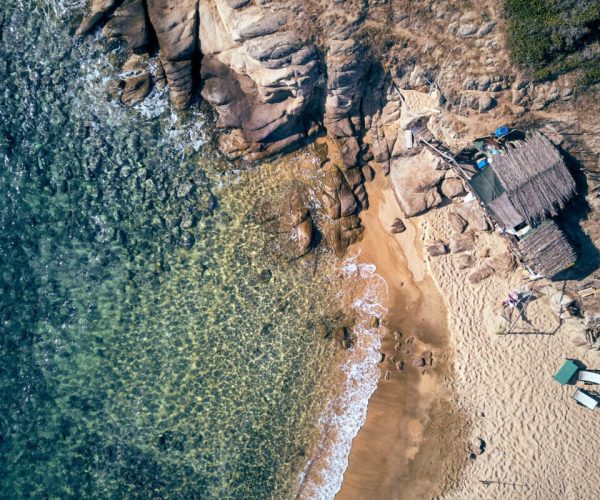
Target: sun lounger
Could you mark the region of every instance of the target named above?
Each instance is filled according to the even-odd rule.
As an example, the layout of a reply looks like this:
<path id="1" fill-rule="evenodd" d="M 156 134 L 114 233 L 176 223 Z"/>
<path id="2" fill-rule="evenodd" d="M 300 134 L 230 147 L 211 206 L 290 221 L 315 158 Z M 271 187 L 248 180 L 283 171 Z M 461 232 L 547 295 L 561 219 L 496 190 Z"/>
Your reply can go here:
<path id="1" fill-rule="evenodd" d="M 577 389 L 575 393 L 571 396 L 581 405 L 593 410 L 597 407 L 599 403 L 597 397 L 591 395 L 587 393 L 580 389 Z"/>
<path id="2" fill-rule="evenodd" d="M 587 383 L 600 384 L 600 373 L 596 372 L 582 370 L 578 372 L 578 380 Z"/>

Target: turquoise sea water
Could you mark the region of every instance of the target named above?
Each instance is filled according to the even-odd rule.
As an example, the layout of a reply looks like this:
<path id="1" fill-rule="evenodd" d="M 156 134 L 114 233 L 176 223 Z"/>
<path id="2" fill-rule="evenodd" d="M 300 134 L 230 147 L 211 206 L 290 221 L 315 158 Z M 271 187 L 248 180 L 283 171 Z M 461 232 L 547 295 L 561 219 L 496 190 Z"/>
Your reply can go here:
<path id="1" fill-rule="evenodd" d="M 318 448 L 323 426 L 332 425 L 327 412 L 343 420 L 344 405 L 331 409 L 331 398 L 347 385 L 367 380 L 357 411 L 362 415 L 375 379 L 367 367 L 340 379 L 341 352 L 332 341 L 316 333 L 314 323 L 337 315 L 344 302 L 343 284 L 346 274 L 334 271 L 340 263 L 324 252 L 316 274 L 312 257 L 291 262 L 275 253 L 269 229 L 255 221 L 256 201 L 284 197 L 291 181 L 283 175 L 285 165 L 263 167 L 259 183 L 256 168 L 241 170 L 213 158 L 202 145 L 208 140 L 206 119 L 198 110 L 175 117 L 165 95 L 154 94 L 144 106 L 126 110 L 107 98 L 106 84 L 115 71 L 111 60 L 122 55 L 118 46 L 110 57 L 94 39 L 75 43 L 70 35 L 81 12 L 81 3 L 4 0 L 0 20 L 0 496 L 7 498 L 126 498 L 286 498 L 294 495 L 301 474 Z M 335 460 L 344 460 L 348 442 Z M 352 434 L 359 423 L 346 424 Z"/>

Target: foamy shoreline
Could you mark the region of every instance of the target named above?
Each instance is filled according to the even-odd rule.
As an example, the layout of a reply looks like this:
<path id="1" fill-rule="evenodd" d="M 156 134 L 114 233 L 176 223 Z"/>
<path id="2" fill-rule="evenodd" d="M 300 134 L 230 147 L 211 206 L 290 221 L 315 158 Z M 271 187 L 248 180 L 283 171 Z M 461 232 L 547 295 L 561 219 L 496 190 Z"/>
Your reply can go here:
<path id="1" fill-rule="evenodd" d="M 358 264 L 356 257 L 350 257 L 344 260 L 343 271 L 348 278 L 360 279 L 361 293 L 353 299 L 352 308 L 358 319 L 352 330 L 357 340 L 340 367 L 344 378 L 344 388 L 328 403 L 321 420 L 322 437 L 317 455 L 308 462 L 299 479 L 297 498 L 330 499 L 334 497 L 341 487 L 353 440 L 366 419 L 368 402 L 376 388 L 381 373 L 377 365 L 379 356 L 380 340 L 379 328 L 369 327 L 372 317 L 382 318 L 387 309 L 381 304 L 385 302 L 386 284 L 382 277 L 376 273 L 375 265 L 368 264 Z"/>
<path id="2" fill-rule="evenodd" d="M 360 429 L 353 441 L 341 489 L 337 493 L 338 499 L 381 498 L 397 498 L 402 490 L 408 498 L 418 498 L 441 488 L 439 465 L 454 462 L 455 446 L 451 441 L 446 446 L 444 434 L 457 434 L 460 419 L 445 406 L 450 393 L 444 383 L 448 373 L 450 356 L 446 324 L 446 312 L 441 298 L 428 274 L 421 256 L 421 234 L 417 227 L 407 220 L 407 231 L 400 235 L 391 234 L 390 228 L 394 220 L 401 214 L 386 177 L 380 175 L 368 186 L 370 209 L 360 215 L 366 228 L 364 239 L 356 245 L 359 251 L 359 261 L 375 267 L 385 284 L 387 314 L 382 318 L 380 351 L 385 354 L 385 360 L 380 365 L 380 377 L 368 403 L 368 411 Z M 412 363 L 419 358 L 421 351 L 434 352 L 434 365 L 416 369 Z M 431 466 L 436 447 L 443 442 L 447 454 Z M 401 359 L 405 368 L 397 368 Z"/>

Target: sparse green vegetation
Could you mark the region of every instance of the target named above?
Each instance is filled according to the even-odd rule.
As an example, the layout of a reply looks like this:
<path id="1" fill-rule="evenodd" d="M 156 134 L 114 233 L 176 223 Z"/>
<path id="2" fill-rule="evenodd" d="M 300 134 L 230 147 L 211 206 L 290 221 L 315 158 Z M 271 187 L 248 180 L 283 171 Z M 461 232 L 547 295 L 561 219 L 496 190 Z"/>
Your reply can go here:
<path id="1" fill-rule="evenodd" d="M 577 70 L 581 73 L 580 85 L 589 85 L 600 82 L 600 0 L 505 0 L 505 11 L 508 21 L 508 42 L 515 61 L 520 65 L 531 70 L 534 78 L 541 80 L 548 79 L 560 74 Z"/>

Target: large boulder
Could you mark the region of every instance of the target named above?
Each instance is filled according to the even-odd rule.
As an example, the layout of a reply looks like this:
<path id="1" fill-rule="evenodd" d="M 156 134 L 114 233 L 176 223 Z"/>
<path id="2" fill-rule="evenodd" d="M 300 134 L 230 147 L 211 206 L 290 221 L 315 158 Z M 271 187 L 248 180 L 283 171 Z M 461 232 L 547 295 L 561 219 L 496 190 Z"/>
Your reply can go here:
<path id="1" fill-rule="evenodd" d="M 314 92 L 317 75 L 316 49 L 296 32 L 288 30 L 286 26 L 287 16 L 283 10 L 264 9 L 256 7 L 233 8 L 223 0 L 202 2 L 200 6 L 200 38 L 203 56 L 201 67 L 201 75 L 204 81 L 203 96 L 216 109 L 218 116 L 217 127 L 232 129 L 232 138 L 221 140 L 221 145 L 230 157 L 244 156 L 257 159 L 276 153 L 314 133 L 313 109 L 316 104 Z"/>
<path id="2" fill-rule="evenodd" d="M 169 85 L 172 101 L 175 107 L 180 109 L 186 107 L 189 103 L 192 95 L 193 73 L 193 58 L 197 48 L 198 40 L 198 28 L 197 24 L 198 14 L 198 2 L 194 0 L 180 0 L 176 3 L 166 0 L 146 0 L 149 18 L 157 38 L 159 49 L 159 56 Z"/>
<path id="3" fill-rule="evenodd" d="M 464 196 L 466 193 L 463 181 L 461 179 L 453 177 L 446 177 L 442 182 L 441 187 L 441 191 L 444 196 L 450 199 L 462 196 Z"/>
<path id="4" fill-rule="evenodd" d="M 469 228 L 478 231 L 488 231 L 490 227 L 488 220 L 483 210 L 475 200 L 470 202 L 464 203 L 455 206 L 453 210 L 460 217 L 467 222 Z"/>
<path id="5" fill-rule="evenodd" d="M 428 152 L 411 158 L 396 158 L 391 161 L 390 176 L 394 193 L 401 209 L 407 217 L 418 215 L 442 203 L 442 197 L 439 191 L 439 185 L 444 176 L 445 172 L 434 168 L 432 158 Z"/>

